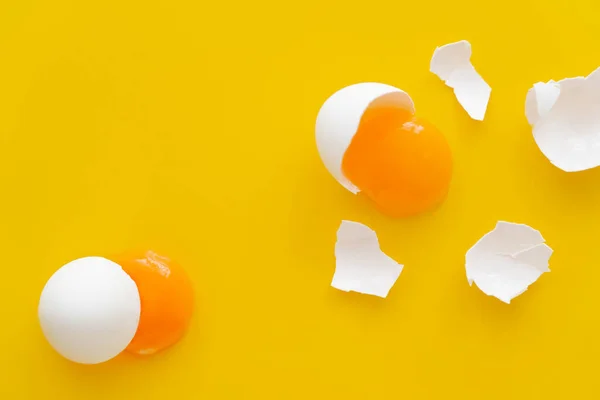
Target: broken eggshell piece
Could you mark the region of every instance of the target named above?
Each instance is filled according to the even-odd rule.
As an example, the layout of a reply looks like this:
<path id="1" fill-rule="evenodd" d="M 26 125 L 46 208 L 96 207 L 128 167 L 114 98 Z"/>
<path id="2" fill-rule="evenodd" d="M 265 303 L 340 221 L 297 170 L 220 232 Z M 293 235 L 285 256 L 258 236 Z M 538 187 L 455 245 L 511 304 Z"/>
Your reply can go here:
<path id="1" fill-rule="evenodd" d="M 403 265 L 399 264 L 381 251 L 376 233 L 368 227 L 360 223 L 343 220 L 337 232 L 337 241 L 335 247 L 336 267 L 331 286 L 337 289 L 348 292 L 352 291 L 385 298 L 401 273 Z"/>
<path id="2" fill-rule="evenodd" d="M 380 83 L 367 82 L 355 84 L 339 90 L 329 97 L 322 106 L 318 114 L 315 127 L 317 148 L 321 158 L 326 168 L 341 185 L 354 194 L 358 193 L 359 189 L 346 178 L 342 171 L 342 161 L 345 153 L 358 129 L 362 117 L 369 106 L 390 106 L 408 110 L 414 115 L 415 110 L 413 101 L 407 93 L 395 87 Z"/>
<path id="3" fill-rule="evenodd" d="M 525 108 L 525 113 L 529 123 L 532 127 L 534 139 L 542 152 L 555 166 L 567 172 L 574 172 L 594 168 L 600 165 L 600 67 L 586 77 L 567 78 L 557 82 L 551 81 L 546 83 L 538 82 L 527 93 Z"/>
<path id="4" fill-rule="evenodd" d="M 436 48 L 430 62 L 430 71 L 439 77 L 448 86 L 454 89 L 454 93 L 458 101 L 472 119 L 482 121 L 485 115 L 491 92 L 491 88 L 474 68 L 470 60 L 472 52 L 471 45 L 468 41 L 464 40 L 458 42 L 452 43 Z"/>
<path id="5" fill-rule="evenodd" d="M 481 238 L 466 254 L 466 274 L 470 286 L 475 283 L 480 290 L 489 296 L 493 296 L 506 303 L 521 294 L 545 272 L 549 272 L 548 263 L 553 251 L 546 243 L 540 232 L 526 225 L 499 221 L 494 229 Z"/>

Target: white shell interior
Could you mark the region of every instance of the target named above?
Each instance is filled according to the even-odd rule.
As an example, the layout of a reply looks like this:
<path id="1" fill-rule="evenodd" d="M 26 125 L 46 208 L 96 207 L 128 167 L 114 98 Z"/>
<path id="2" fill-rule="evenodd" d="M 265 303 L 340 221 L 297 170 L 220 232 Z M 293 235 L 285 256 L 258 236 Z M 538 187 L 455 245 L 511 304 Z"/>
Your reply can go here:
<path id="1" fill-rule="evenodd" d="M 489 296 L 493 296 L 506 303 L 510 303 L 513 298 L 521 294 L 545 272 L 549 272 L 548 263 L 553 251 L 546 243 L 540 232 L 526 225 L 499 221 L 494 229 L 482 237 L 466 254 L 466 273 L 469 284 L 475 283 L 480 290 Z"/>
<path id="2" fill-rule="evenodd" d="M 555 166 L 567 172 L 573 172 L 585 170 L 600 166 L 600 67 L 586 77 L 567 78 L 558 82 L 537 83 L 528 92 L 526 100 L 525 112 L 528 120 L 532 127 L 534 139 L 542 152 Z"/>

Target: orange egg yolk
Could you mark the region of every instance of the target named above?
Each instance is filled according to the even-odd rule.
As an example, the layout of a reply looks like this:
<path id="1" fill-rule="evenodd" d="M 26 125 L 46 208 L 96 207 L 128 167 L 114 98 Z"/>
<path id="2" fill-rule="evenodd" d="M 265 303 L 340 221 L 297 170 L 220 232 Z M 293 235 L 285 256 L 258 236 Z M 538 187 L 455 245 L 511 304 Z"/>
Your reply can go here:
<path id="1" fill-rule="evenodd" d="M 445 138 L 433 125 L 415 116 L 409 111 L 401 108 L 386 106 L 372 106 L 365 111 L 355 135 L 344 155 L 342 162 L 342 170 L 347 179 L 372 200 L 380 211 L 392 217 L 404 217 L 414 215 L 431 209 L 443 202 L 448 192 L 452 174 L 452 162 L 451 151 Z"/>
<path id="2" fill-rule="evenodd" d="M 191 282 L 184 270 L 176 262 L 150 251 L 144 253 L 123 255 L 115 260 L 134 281 L 138 287 L 141 303 L 140 321 L 135 335 L 126 350 L 140 355 L 147 355 L 155 353 L 177 342 L 184 335 L 192 317 L 194 300 L 193 290 Z"/>

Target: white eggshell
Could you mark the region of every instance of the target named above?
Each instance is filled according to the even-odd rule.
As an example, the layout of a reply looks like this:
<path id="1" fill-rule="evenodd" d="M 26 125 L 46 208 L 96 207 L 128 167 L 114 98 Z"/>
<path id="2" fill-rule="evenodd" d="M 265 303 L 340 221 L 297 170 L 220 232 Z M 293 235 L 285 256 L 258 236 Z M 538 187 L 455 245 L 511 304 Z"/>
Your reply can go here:
<path id="1" fill-rule="evenodd" d="M 533 136 L 537 145 L 545 156 L 557 167 L 567 172 L 576 172 L 598 167 L 600 162 L 600 67 L 586 77 L 567 78 L 557 82 L 537 83 L 527 92 L 525 111 L 528 121 L 532 127 Z"/>
<path id="2" fill-rule="evenodd" d="M 523 293 L 544 273 L 550 272 L 549 261 L 553 251 L 546 243 L 540 232 L 526 225 L 514 223 L 499 221 L 494 229 L 482 237 L 466 254 L 466 276 L 470 286 L 474 283 L 482 291 L 489 296 L 493 296 L 506 303 L 510 303 L 512 299 Z"/>
<path id="3" fill-rule="evenodd" d="M 414 103 L 408 94 L 401 90 L 392 86 L 380 83 L 359 83 L 341 89 L 328 98 L 319 111 L 316 122 L 316 140 L 319 153 L 327 169 L 340 184 L 356 195 L 359 191 L 343 174 L 341 166 L 344 155 L 358 129 L 362 116 L 369 106 L 375 105 L 380 106 L 390 105 L 409 110 L 414 114 Z"/>
<path id="4" fill-rule="evenodd" d="M 41 294 L 38 311 L 39 319 L 44 335 L 55 350 L 69 360 L 84 364 L 94 364 L 106 361 L 116 356 L 123 351 L 134 337 L 138 326 L 140 315 L 140 297 L 136 284 L 118 264 L 101 257 L 86 257 L 72 261 L 56 271 L 46 284 Z"/>
<path id="5" fill-rule="evenodd" d="M 336 267 L 331 286 L 337 289 L 347 292 L 351 291 L 385 298 L 402 272 L 403 265 L 398 263 L 381 250 L 376 232 L 367 226 L 357 222 L 343 220 L 337 232 L 337 241 L 335 247 Z"/>
<path id="6" fill-rule="evenodd" d="M 436 48 L 432 57 L 430 64 L 430 71 L 439 77 L 448 86 L 452 88 L 458 101 L 472 119 L 480 121 L 484 120 L 491 93 L 491 87 L 476 70 L 471 62 L 472 49 L 470 42 L 462 39 L 461 41 L 448 44 Z"/>

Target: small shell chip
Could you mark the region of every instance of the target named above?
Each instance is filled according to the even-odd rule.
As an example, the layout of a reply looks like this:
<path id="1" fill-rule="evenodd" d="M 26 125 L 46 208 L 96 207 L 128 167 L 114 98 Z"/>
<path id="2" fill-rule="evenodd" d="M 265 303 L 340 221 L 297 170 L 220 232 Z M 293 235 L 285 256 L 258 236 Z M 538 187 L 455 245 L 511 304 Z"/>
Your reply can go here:
<path id="1" fill-rule="evenodd" d="M 401 273 L 403 265 L 399 264 L 381 251 L 376 233 L 368 227 L 360 223 L 343 220 L 338 230 L 335 249 L 336 267 L 331 286 L 337 289 L 348 292 L 352 291 L 381 297 L 385 298 Z"/>

